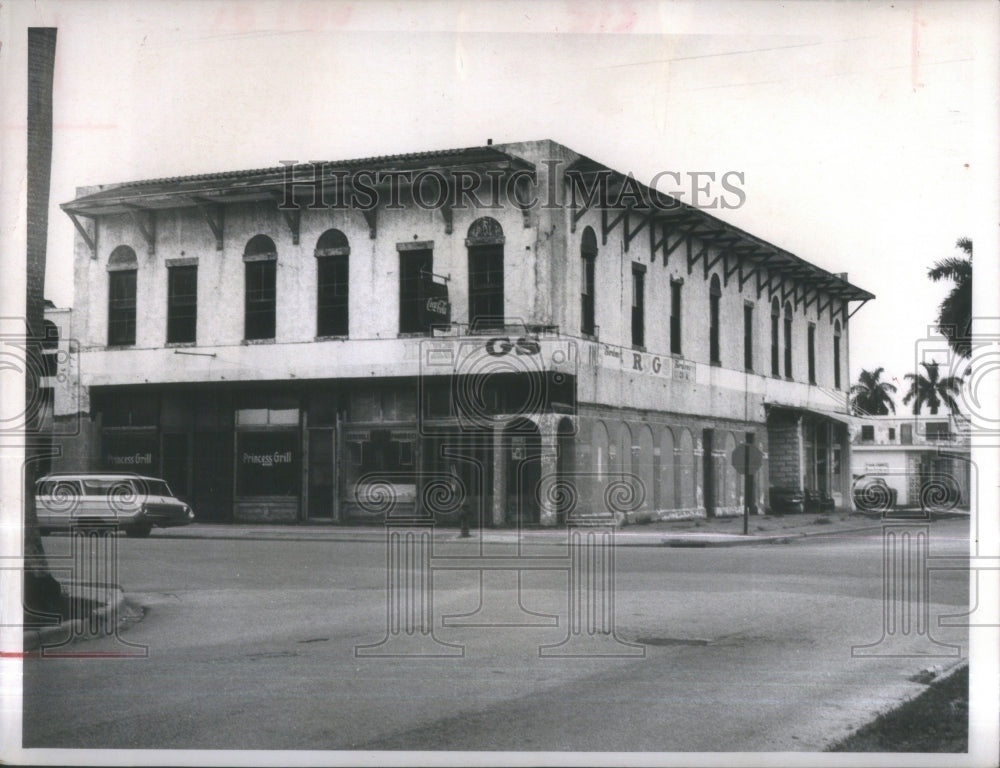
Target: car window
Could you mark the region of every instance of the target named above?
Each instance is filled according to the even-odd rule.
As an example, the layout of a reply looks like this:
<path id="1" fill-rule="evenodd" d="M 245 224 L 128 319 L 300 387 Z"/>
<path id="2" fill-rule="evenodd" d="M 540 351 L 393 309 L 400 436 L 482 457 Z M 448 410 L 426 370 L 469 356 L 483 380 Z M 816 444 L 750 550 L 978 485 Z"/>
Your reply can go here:
<path id="1" fill-rule="evenodd" d="M 42 496 L 69 497 L 80 495 L 80 489 L 79 485 L 76 481 L 60 480 L 47 480 L 40 483 L 38 488 L 37 495 Z"/>
<path id="2" fill-rule="evenodd" d="M 145 489 L 148 494 L 151 495 L 167 496 L 168 497 L 173 495 L 166 482 L 161 480 L 142 480 L 140 483 L 140 487 Z"/>
<path id="3" fill-rule="evenodd" d="M 135 492 L 131 480 L 125 479 L 118 480 L 90 479 L 83 480 L 84 496 L 102 496 L 106 497 L 112 494 L 117 496 L 123 493 L 131 494 Z"/>

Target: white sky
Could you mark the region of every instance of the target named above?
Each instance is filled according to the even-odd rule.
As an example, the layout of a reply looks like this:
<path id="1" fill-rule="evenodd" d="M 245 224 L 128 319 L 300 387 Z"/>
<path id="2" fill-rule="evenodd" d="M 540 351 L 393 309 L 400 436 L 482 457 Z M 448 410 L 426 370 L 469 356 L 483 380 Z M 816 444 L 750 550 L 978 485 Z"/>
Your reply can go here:
<path id="1" fill-rule="evenodd" d="M 74 197 L 77 185 L 276 165 L 280 160 L 325 160 L 549 137 L 647 182 L 658 170 L 744 172 L 746 205 L 715 214 L 832 272 L 847 271 L 852 282 L 878 295 L 851 320 L 851 374 L 880 365 L 899 379 L 914 367 L 914 343 L 924 335 L 947 288 L 927 281 L 926 267 L 953 252 L 956 238 L 992 232 L 976 210 L 977 138 L 996 116 L 992 60 L 996 4 L 986 3 L 635 3 L 618 4 L 239 2 L 21 2 L 13 4 L 19 25 L 58 25 L 52 201 L 46 295 L 60 305 L 72 305 L 72 222 L 55 206 Z M 977 264 L 994 272 L 996 262 L 981 250 Z"/>

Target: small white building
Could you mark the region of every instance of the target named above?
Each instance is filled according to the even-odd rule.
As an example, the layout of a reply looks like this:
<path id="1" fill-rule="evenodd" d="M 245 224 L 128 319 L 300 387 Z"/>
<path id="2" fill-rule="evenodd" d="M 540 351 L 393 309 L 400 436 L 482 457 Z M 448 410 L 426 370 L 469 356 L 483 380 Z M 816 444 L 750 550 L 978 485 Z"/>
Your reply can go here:
<path id="1" fill-rule="evenodd" d="M 897 507 L 968 507 L 971 482 L 970 442 L 968 420 L 957 414 L 922 415 L 913 416 L 867 416 L 858 418 L 851 429 L 852 450 L 851 474 L 856 485 L 874 476 L 880 476 L 897 494 Z"/>

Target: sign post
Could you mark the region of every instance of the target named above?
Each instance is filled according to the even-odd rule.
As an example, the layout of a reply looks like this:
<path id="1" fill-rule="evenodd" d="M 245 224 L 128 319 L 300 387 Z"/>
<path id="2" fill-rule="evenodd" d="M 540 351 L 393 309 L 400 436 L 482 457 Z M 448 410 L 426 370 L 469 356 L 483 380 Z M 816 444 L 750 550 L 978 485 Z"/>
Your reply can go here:
<path id="1" fill-rule="evenodd" d="M 731 456 L 731 464 L 739 474 L 745 476 L 755 474 L 760 468 L 762 464 L 762 454 L 755 444 L 742 443 L 735 448 Z M 748 535 L 750 499 L 745 499 L 743 514 L 743 534 Z"/>

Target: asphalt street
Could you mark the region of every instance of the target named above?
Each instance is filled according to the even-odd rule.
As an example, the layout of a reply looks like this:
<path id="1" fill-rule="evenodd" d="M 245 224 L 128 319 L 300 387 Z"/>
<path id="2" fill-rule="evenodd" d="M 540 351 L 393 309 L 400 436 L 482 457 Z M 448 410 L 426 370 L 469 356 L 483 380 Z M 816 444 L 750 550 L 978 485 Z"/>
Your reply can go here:
<path id="1" fill-rule="evenodd" d="M 434 545 L 441 564 L 469 556 L 469 568 L 435 569 L 432 584 L 434 636 L 449 657 L 358 657 L 354 649 L 386 637 L 386 546 L 377 542 L 117 538 L 117 580 L 144 616 L 113 637 L 76 643 L 77 658 L 41 658 L 24 660 L 23 738 L 25 747 L 229 749 L 359 749 L 751 751 L 819 750 L 923 687 L 908 678 L 929 664 L 947 664 L 955 659 L 912 656 L 930 641 L 925 632 L 898 633 L 899 646 L 884 643 L 883 537 L 876 531 L 768 545 L 716 549 L 617 547 L 613 609 L 621 652 L 638 656 L 555 658 L 540 655 L 539 646 L 558 644 L 568 636 L 568 571 L 523 567 L 519 570 L 476 570 L 477 555 L 516 555 L 506 544 L 481 552 L 477 540 Z M 968 573 L 932 570 L 927 608 L 933 640 L 967 649 L 967 629 L 938 626 L 938 615 L 960 613 L 968 603 Z M 931 526 L 931 556 L 960 556 L 968 552 L 968 520 L 939 520 Z M 537 545 L 521 552 L 557 565 L 567 548 Z M 53 560 L 68 553 L 69 538 L 53 536 L 44 541 Z M 873 657 L 852 656 L 852 646 L 875 644 Z"/>

